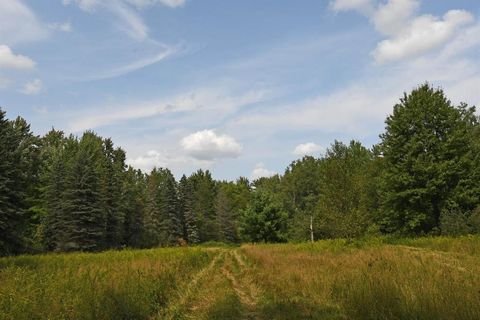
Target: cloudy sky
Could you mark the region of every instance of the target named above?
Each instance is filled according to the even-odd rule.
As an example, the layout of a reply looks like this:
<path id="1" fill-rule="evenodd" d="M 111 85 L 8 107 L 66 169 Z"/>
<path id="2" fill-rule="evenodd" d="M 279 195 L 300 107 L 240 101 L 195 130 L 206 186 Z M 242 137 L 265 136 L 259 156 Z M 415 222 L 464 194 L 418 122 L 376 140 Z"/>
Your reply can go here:
<path id="1" fill-rule="evenodd" d="M 69 0 L 0 0 L 0 105 L 11 119 L 20 114 L 30 122 L 35 133 L 43 134 L 53 127 L 78 135 L 90 128 L 127 150 L 129 164 L 147 170 L 155 166 L 169 167 L 177 176 L 201 168 L 212 170 L 216 178 L 233 179 L 241 175 L 253 178 L 283 171 L 291 161 L 306 154 L 319 156 L 334 139 L 347 142 L 354 137 L 369 147 L 376 142 L 384 127 L 384 120 L 403 93 L 426 81 L 443 88 L 454 103 L 480 104 L 480 2 L 476 0 L 324 0 Z"/>

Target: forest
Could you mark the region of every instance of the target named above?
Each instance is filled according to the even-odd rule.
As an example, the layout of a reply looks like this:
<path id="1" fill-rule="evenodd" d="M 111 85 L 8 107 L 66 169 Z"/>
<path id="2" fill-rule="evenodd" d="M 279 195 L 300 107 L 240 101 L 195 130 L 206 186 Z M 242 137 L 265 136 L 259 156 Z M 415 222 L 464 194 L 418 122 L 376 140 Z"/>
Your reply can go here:
<path id="1" fill-rule="evenodd" d="M 369 148 L 354 140 L 346 143 L 335 140 L 321 157 L 306 156 L 291 163 L 282 174 L 250 181 L 242 176 L 235 181 L 216 181 L 209 170 L 199 170 L 188 176 L 184 175 L 177 181 L 169 168 L 155 168 L 150 172 L 143 172 L 126 165 L 126 152 L 111 141 L 89 130 L 78 137 L 55 129 L 42 136 L 35 136 L 26 120 L 19 117 L 10 121 L 4 109 L 0 111 L 0 255 L 49 252 L 96 251 L 111 249 L 194 245 L 209 242 L 299 242 L 313 239 L 358 238 L 381 235 L 406 236 L 441 235 L 455 236 L 480 233 L 480 127 L 475 108 L 466 104 L 454 105 L 442 90 L 425 83 L 403 96 L 385 121 L 385 131 L 379 135 L 379 143 Z"/>

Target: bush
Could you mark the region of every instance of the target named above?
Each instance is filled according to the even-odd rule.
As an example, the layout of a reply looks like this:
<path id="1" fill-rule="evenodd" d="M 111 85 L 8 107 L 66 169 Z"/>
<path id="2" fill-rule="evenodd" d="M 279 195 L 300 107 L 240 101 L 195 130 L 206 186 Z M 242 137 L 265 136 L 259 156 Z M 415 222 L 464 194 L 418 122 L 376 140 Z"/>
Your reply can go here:
<path id="1" fill-rule="evenodd" d="M 472 213 L 468 213 L 463 212 L 456 208 L 454 209 L 447 209 L 442 211 L 440 218 L 440 229 L 442 235 L 453 236 L 467 235 L 468 234 L 477 233 L 480 229 L 480 210 L 478 209 Z"/>

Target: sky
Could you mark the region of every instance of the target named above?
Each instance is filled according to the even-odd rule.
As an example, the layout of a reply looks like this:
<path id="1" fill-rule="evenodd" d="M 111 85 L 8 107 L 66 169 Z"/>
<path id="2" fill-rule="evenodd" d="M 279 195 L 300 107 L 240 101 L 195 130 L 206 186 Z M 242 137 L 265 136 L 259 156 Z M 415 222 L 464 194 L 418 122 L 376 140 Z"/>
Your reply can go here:
<path id="1" fill-rule="evenodd" d="M 252 179 L 283 172 L 292 161 L 306 155 L 321 156 L 335 139 L 345 142 L 355 139 L 370 147 L 379 142 L 385 120 L 403 94 L 426 82 L 443 89 L 454 104 L 480 105 L 480 1 L 476 0 L 261 0 L 0 0 L 0 105 L 10 119 L 20 116 L 26 118 L 35 134 L 41 135 L 53 128 L 80 136 L 85 130 L 92 130 L 104 137 L 109 137 L 127 152 L 127 164 L 147 171 L 155 167 L 168 167 L 178 177 L 201 168 L 212 170 L 214 178 L 231 180 L 244 176 Z"/>

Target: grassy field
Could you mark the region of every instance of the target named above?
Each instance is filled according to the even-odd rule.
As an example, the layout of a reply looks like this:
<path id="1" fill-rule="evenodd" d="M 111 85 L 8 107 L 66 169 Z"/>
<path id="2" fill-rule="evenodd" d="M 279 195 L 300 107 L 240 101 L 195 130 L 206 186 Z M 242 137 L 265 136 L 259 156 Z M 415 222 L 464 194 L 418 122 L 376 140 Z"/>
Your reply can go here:
<path id="1" fill-rule="evenodd" d="M 239 247 L 208 247 L 113 251 L 95 254 L 80 253 L 14 257 L 0 259 L 0 319 L 480 319 L 480 237 L 444 238 L 397 239 L 379 238 L 351 241 L 341 240 L 321 241 L 311 244 L 246 245 Z"/>

